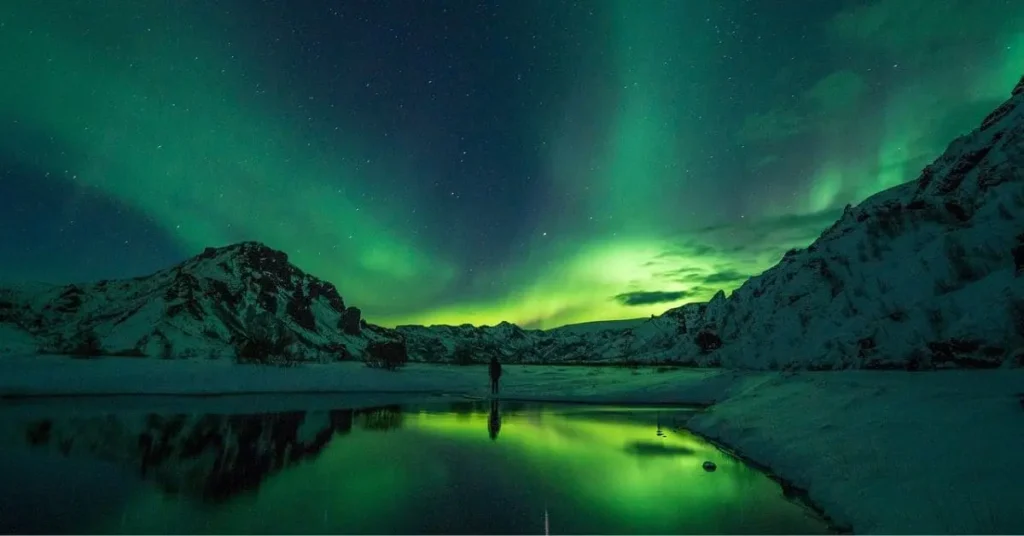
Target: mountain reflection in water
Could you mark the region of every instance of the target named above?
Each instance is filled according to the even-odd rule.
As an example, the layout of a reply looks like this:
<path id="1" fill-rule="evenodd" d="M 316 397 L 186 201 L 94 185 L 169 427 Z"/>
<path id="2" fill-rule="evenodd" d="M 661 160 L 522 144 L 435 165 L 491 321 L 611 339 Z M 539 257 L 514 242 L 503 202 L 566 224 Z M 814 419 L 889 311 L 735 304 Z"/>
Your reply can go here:
<path id="1" fill-rule="evenodd" d="M 2 419 L 9 438 L 22 438 L 3 445 L 26 473 L 40 475 L 23 467 L 61 459 L 75 462 L 60 471 L 61 484 L 88 515 L 68 516 L 63 525 L 55 525 L 45 512 L 62 506 L 20 496 L 21 511 L 12 513 L 0 505 L 0 528 L 6 532 L 353 533 L 536 533 L 544 531 L 545 514 L 554 533 L 823 533 L 827 527 L 803 508 L 785 499 L 777 483 L 678 427 L 688 410 L 553 406 L 516 403 L 461 401 L 445 405 L 243 414 L 157 414 L 153 413 L 77 414 L 42 418 Z M 105 484 L 87 465 L 101 462 L 136 474 L 118 495 L 104 494 L 103 504 L 87 507 L 91 489 Z M 1 484 L 0 502 L 18 490 Z M 700 467 L 708 459 L 719 469 L 709 474 Z M 4 521 L 11 513 L 19 516 L 16 522 Z"/>

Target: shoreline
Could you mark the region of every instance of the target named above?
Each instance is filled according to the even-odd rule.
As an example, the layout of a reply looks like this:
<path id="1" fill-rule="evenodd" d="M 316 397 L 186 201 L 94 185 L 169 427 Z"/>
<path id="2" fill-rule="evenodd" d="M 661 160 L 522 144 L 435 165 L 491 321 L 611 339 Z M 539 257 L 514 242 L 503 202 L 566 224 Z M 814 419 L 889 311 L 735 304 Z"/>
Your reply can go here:
<path id="1" fill-rule="evenodd" d="M 800 487 L 778 474 L 770 467 L 746 455 L 740 451 L 716 438 L 708 436 L 685 425 L 681 428 L 711 444 L 723 452 L 735 458 L 756 469 L 769 478 L 779 484 L 783 495 L 786 499 L 794 501 L 807 508 L 824 521 L 829 528 L 832 534 L 856 534 L 854 527 L 838 522 L 830 516 L 826 510 L 812 499 L 808 490 Z"/>
<path id="2" fill-rule="evenodd" d="M 1024 467 L 1018 445 L 1024 444 L 1023 409 L 1019 398 L 1024 389 L 1024 368 L 998 370 L 761 372 L 709 369 L 671 371 L 508 365 L 502 381 L 503 402 L 702 408 L 688 416 L 683 427 L 780 482 L 785 494 L 803 501 L 838 532 L 891 533 L 1024 533 L 1024 517 L 1019 515 L 1019 504 L 1024 504 Z M 193 405 L 200 412 L 214 405 L 229 411 L 267 411 L 343 405 L 488 401 L 486 378 L 477 367 L 412 364 L 400 372 L 388 372 L 352 363 L 283 368 L 251 367 L 216 361 L 122 360 L 89 361 L 32 357 L 0 360 L 0 411 L 9 412 L 52 410 L 81 412 L 103 407 L 130 410 L 141 401 L 164 410 Z"/>

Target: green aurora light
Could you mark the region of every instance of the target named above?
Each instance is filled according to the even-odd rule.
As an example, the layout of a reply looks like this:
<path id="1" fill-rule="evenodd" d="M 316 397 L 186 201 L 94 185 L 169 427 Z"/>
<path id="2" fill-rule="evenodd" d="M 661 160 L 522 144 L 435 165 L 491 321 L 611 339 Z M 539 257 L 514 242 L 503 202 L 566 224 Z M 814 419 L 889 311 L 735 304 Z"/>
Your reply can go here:
<path id="1" fill-rule="evenodd" d="M 843 206 L 910 179 L 956 135 L 973 127 L 1019 78 L 1024 56 L 1024 4 L 961 0 L 937 6 L 925 0 L 879 0 L 826 17 L 805 39 L 827 44 L 838 63 L 832 71 L 806 76 L 790 64 L 773 79 L 753 80 L 761 102 L 731 100 L 714 88 L 744 73 L 740 66 L 723 61 L 726 22 L 743 13 L 706 0 L 690 2 L 610 0 L 594 7 L 595 30 L 585 46 L 594 56 L 574 63 L 573 88 L 554 101 L 537 153 L 549 195 L 523 226 L 522 241 L 500 268 L 474 273 L 472 255 L 431 227 L 444 211 L 421 203 L 432 177 L 401 147 L 365 138 L 356 122 L 319 123 L 313 102 L 296 104 L 303 80 L 275 80 L 273 64 L 249 54 L 254 41 L 244 13 L 216 14 L 196 3 L 140 3 L 121 0 L 107 2 L 9 3 L 0 10 L 0 48 L 9 51 L 0 61 L 0 118 L 30 135 L 3 140 L 6 151 L 25 155 L 52 176 L 76 182 L 145 214 L 189 251 L 251 238 L 288 252 L 297 265 L 336 284 L 348 302 L 359 306 L 376 323 L 495 323 L 504 320 L 539 328 L 581 321 L 640 317 L 736 288 L 744 278 L 770 267 L 789 248 L 808 245 Z M 715 171 L 714 159 L 751 162 L 745 187 Z M 741 114 L 733 124 L 719 124 L 729 107 Z M 675 297 L 668 301 L 620 298 L 631 295 Z M 184 22 L 176 26 L 145 23 L 170 18 Z"/>

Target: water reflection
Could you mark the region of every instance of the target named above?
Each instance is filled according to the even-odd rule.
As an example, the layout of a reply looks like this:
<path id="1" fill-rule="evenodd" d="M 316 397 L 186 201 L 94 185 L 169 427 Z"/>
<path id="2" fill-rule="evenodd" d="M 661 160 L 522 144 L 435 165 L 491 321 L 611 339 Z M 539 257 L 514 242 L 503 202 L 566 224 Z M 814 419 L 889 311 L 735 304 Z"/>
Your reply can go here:
<path id="1" fill-rule="evenodd" d="M 328 411 L 245 414 L 150 414 L 132 413 L 34 418 L 9 423 L 16 444 L 6 445 L 3 459 L 19 459 L 27 474 L 43 474 L 31 465 L 51 464 L 54 457 L 74 461 L 79 469 L 101 460 L 133 472 L 138 484 L 123 491 L 118 501 L 108 492 L 103 506 L 81 507 L 93 514 L 69 519 L 67 527 L 16 525 L 20 531 L 136 533 L 539 533 L 547 522 L 554 533 L 822 533 L 826 527 L 800 507 L 784 499 L 776 483 L 677 427 L 685 417 L 678 412 L 599 407 L 580 408 L 548 407 L 493 401 L 461 401 L 445 407 L 381 407 Z M 63 470 L 61 487 L 84 490 L 74 500 L 88 506 L 89 490 L 109 486 L 110 478 L 90 469 Z M 19 492 L 17 485 L 0 483 L 0 503 Z M 68 504 L 37 504 L 37 512 L 67 512 Z M 708 474 L 700 466 L 709 459 L 720 467 Z M 37 456 L 14 458 L 15 446 Z M 0 505 L 0 529 L 11 533 Z"/>
<path id="2" fill-rule="evenodd" d="M 402 425 L 402 412 L 398 405 L 355 410 L 347 409 L 317 414 L 298 411 L 260 414 L 189 414 L 107 415 L 60 420 L 42 419 L 32 421 L 25 425 L 25 440 L 31 446 L 51 449 L 64 456 L 87 454 L 102 460 L 113 461 L 136 467 L 140 476 L 155 483 L 166 493 L 191 495 L 206 501 L 224 501 L 240 493 L 257 489 L 271 475 L 320 454 L 334 437 L 350 433 L 355 425 L 366 431 L 391 431 Z"/>
<path id="3" fill-rule="evenodd" d="M 498 399 L 493 399 L 491 402 L 491 407 L 488 422 L 488 433 L 491 440 L 496 440 L 501 428 L 501 421 L 500 408 Z"/>

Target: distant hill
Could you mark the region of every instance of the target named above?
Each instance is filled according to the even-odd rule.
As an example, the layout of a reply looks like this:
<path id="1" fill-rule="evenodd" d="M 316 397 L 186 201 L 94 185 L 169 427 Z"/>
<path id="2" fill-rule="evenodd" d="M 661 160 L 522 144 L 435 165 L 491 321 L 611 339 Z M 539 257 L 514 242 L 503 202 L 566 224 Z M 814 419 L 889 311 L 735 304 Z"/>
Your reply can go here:
<path id="1" fill-rule="evenodd" d="M 638 326 L 647 320 L 647 318 L 638 318 L 634 319 L 628 319 L 604 321 L 596 321 L 566 325 L 547 330 L 552 333 L 567 334 L 588 334 L 608 330 L 621 330 Z"/>

